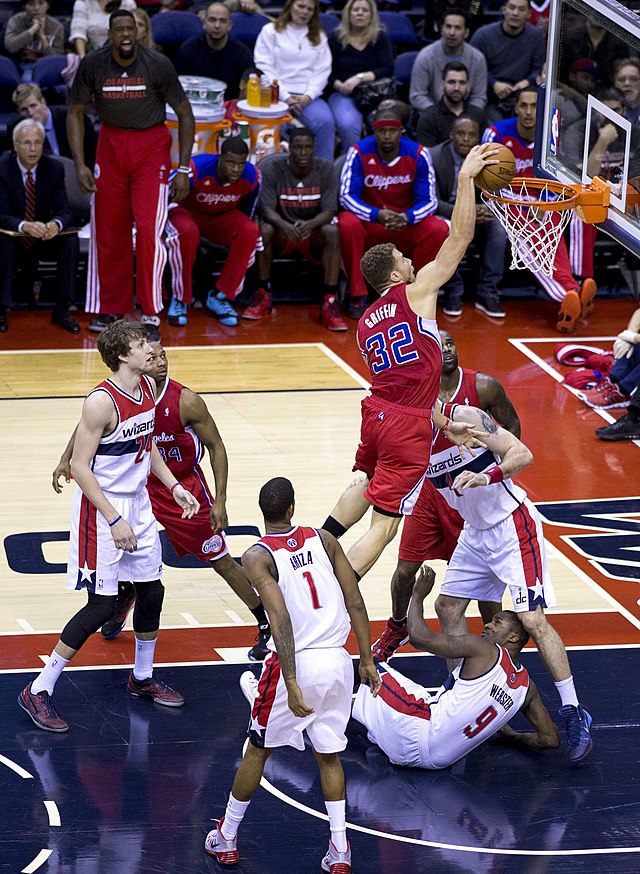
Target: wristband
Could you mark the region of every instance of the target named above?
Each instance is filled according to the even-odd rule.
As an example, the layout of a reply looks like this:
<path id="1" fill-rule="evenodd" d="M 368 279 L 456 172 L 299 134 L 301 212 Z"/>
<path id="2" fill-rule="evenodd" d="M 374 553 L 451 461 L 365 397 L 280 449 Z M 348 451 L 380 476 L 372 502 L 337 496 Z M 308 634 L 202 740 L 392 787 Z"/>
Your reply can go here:
<path id="1" fill-rule="evenodd" d="M 174 489 L 181 483 L 178 481 L 176 481 L 170 489 L 170 492 L 173 493 Z"/>
<path id="2" fill-rule="evenodd" d="M 115 519 L 110 523 L 108 523 L 110 528 L 111 527 L 112 527 L 123 518 L 122 517 L 121 515 L 118 515 L 116 519 Z"/>
<path id="3" fill-rule="evenodd" d="M 190 171 L 189 167 L 181 166 L 180 166 L 176 169 L 176 173 L 179 173 L 189 175 Z"/>
<path id="4" fill-rule="evenodd" d="M 488 484 L 496 484 L 503 481 L 504 477 L 503 471 L 498 465 L 494 465 L 483 473 L 488 477 Z"/>

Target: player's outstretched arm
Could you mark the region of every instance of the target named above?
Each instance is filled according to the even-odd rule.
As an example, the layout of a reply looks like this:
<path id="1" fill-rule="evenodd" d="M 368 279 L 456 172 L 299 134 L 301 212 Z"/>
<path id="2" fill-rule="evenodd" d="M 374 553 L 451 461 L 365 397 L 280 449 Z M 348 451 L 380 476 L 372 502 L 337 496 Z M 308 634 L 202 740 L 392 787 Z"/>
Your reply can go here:
<path id="1" fill-rule="evenodd" d="M 427 314 L 429 305 L 434 303 L 434 297 L 442 285 L 453 275 L 474 235 L 476 214 L 474 178 L 486 166 L 498 163 L 494 156 L 498 151 L 495 145 L 490 143 L 473 147 L 465 159 L 459 172 L 456 202 L 451 218 L 451 227 L 449 236 L 442 245 L 435 259 L 423 267 L 417 274 L 415 280 L 407 289 L 407 298 L 414 312 Z"/>
<path id="2" fill-rule="evenodd" d="M 296 678 L 295 643 L 290 617 L 285 601 L 276 579 L 276 570 L 271 557 L 262 547 L 257 545 L 248 549 L 242 556 L 242 566 L 249 580 L 256 590 L 268 615 L 271 629 L 280 663 L 282 674 L 288 693 L 288 705 L 293 714 L 298 717 L 306 717 L 314 711 L 307 707 Z"/>
<path id="3" fill-rule="evenodd" d="M 538 749 L 557 748 L 560 743 L 560 736 L 557 728 L 553 722 L 547 709 L 541 699 L 535 683 L 531 679 L 529 689 L 521 711 L 534 728 L 535 732 L 524 732 L 516 731 L 507 724 L 500 729 L 501 736 L 516 744 L 530 748 Z"/>
<path id="4" fill-rule="evenodd" d="M 381 684 L 380 678 L 374 664 L 371 649 L 371 638 L 369 618 L 353 569 L 346 557 L 342 548 L 334 536 L 324 530 L 320 530 L 320 535 L 324 543 L 333 565 L 335 574 L 343 593 L 345 603 L 358 644 L 360 659 L 359 671 L 361 682 L 368 684 L 373 695 L 377 694 Z"/>
<path id="5" fill-rule="evenodd" d="M 226 507 L 227 495 L 228 465 L 228 458 L 225 447 L 215 423 L 202 397 L 189 389 L 184 388 L 180 397 L 180 418 L 184 425 L 192 428 L 197 436 L 208 451 L 214 477 L 215 489 L 215 501 L 210 512 L 212 531 L 222 531 L 229 525 Z"/>

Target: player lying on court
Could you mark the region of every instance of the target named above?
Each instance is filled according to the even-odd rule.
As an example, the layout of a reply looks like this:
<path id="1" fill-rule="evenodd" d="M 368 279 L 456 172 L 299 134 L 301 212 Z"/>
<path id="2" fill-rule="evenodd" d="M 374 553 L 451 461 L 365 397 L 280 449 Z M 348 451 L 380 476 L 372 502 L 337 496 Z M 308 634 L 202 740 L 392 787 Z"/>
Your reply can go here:
<path id="1" fill-rule="evenodd" d="M 373 697 L 365 684 L 359 687 L 353 707 L 353 717 L 367 727 L 369 740 L 381 747 L 393 764 L 431 769 L 446 768 L 498 732 L 517 743 L 537 749 L 557 748 L 560 742 L 559 733 L 541 699 L 535 684 L 519 661 L 519 653 L 530 637 L 513 611 L 500 611 L 485 626 L 481 636 L 469 634 L 440 634 L 432 631 L 424 620 L 423 603 L 435 584 L 435 572 L 424 565 L 417 575 L 408 611 L 408 627 L 412 646 L 447 659 L 462 659 L 441 688 L 434 695 L 384 663 L 378 665 L 382 682 L 377 696 Z M 533 726 L 534 732 L 516 732 L 507 724 L 520 711 Z"/>

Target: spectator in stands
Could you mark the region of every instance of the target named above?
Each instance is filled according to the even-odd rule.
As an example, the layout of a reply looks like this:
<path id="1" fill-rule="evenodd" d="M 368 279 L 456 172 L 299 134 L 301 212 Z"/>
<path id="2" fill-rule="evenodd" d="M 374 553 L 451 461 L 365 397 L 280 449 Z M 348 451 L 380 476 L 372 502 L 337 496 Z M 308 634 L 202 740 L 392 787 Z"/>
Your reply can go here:
<path id="1" fill-rule="evenodd" d="M 517 93 L 522 89 L 535 84 L 541 73 L 546 54 L 545 40 L 540 31 L 527 22 L 531 12 L 529 0 L 506 0 L 503 9 L 503 21 L 483 26 L 473 36 L 471 44 L 482 52 L 487 61 L 489 90 L 488 95 L 487 116 L 490 121 L 512 117 Z"/>
<path id="2" fill-rule="evenodd" d="M 133 307 L 135 274 L 135 298 L 143 313 L 141 321 L 152 329 L 160 325 L 158 313 L 162 310 L 162 276 L 167 257 L 162 236 L 166 220 L 169 194 L 177 203 L 189 193 L 189 162 L 193 146 L 195 127 L 192 109 L 171 62 L 163 55 L 138 45 L 135 21 L 131 12 L 120 9 L 110 16 L 109 44 L 81 59 L 69 97 L 68 132 L 79 184 L 85 192 L 94 192 L 92 231 L 85 311 L 100 314 L 90 321 L 89 330 L 101 331 Z M 101 122 L 97 148 L 96 175 L 83 162 L 84 109 L 91 102 Z M 171 165 L 171 136 L 165 124 L 168 103 L 178 118 L 179 168 L 170 186 L 168 180 Z M 134 221 L 136 230 L 136 246 L 134 255 L 132 233 Z M 127 80 L 136 80 L 137 86 L 125 87 Z"/>
<path id="3" fill-rule="evenodd" d="M 317 157 L 333 160 L 335 147 L 335 126 L 332 113 L 322 96 L 331 72 L 331 56 L 326 35 L 321 29 L 318 0 L 286 0 L 283 10 L 275 22 L 265 25 L 258 36 L 254 50 L 254 63 L 272 80 L 278 80 L 280 91 L 280 99 L 286 102 L 291 113 L 314 132 Z"/>
<path id="4" fill-rule="evenodd" d="M 348 277 L 350 298 L 348 313 L 351 318 L 359 318 L 366 308 L 367 288 L 360 267 L 360 261 L 366 249 L 383 242 L 393 242 L 400 252 L 411 257 L 416 272 L 435 257 L 448 234 L 447 224 L 434 216 L 437 206 L 434 173 L 429 154 L 425 148 L 403 136 L 402 124 L 398 113 L 386 112 L 382 118 L 379 112 L 373 124 L 374 135 L 357 142 L 349 149 L 341 174 L 340 201 L 345 210 L 338 216 L 343 260 Z"/>
<path id="5" fill-rule="evenodd" d="M 224 81 L 227 86 L 225 92 L 225 99 L 236 99 L 239 94 L 239 85 L 242 74 L 247 68 L 253 66 L 253 58 L 250 49 L 244 44 L 230 36 L 233 23 L 230 12 L 224 4 L 217 2 L 211 4 L 206 11 L 203 23 L 204 30 L 202 35 L 190 38 L 183 43 L 176 56 L 175 65 L 178 75 L 187 75 L 202 76 Z"/>
<path id="6" fill-rule="evenodd" d="M 632 124 L 636 123 L 640 116 L 640 61 L 634 58 L 629 58 L 615 62 L 613 70 L 613 85 L 622 92 L 626 109 L 625 116 Z"/>
<path id="7" fill-rule="evenodd" d="M 610 33 L 604 26 L 589 19 L 585 16 L 580 16 L 573 26 L 568 27 L 562 42 L 562 56 L 563 68 L 561 72 L 561 77 L 566 80 L 568 71 L 575 60 L 588 57 L 597 63 L 598 84 L 605 87 L 611 84 L 611 75 L 613 71 L 615 60 L 627 57 L 629 49 L 627 44 Z"/>
<path id="8" fill-rule="evenodd" d="M 76 234 L 60 235 L 71 224 L 72 214 L 65 186 L 64 167 L 54 158 L 43 155 L 44 129 L 39 122 L 29 119 L 20 122 L 13 131 L 13 143 L 15 152 L 0 159 L 0 228 L 26 235 L 20 238 L 0 233 L 0 332 L 8 331 L 7 310 L 11 304 L 14 262 L 20 263 L 28 268 L 42 258 L 56 261 L 57 297 L 51 321 L 71 333 L 79 333 L 80 327 L 68 310 L 74 296 L 78 258 L 78 243 Z"/>
<path id="9" fill-rule="evenodd" d="M 273 257 L 289 255 L 297 251 L 313 263 L 322 264 L 324 279 L 324 297 L 320 317 L 325 328 L 332 331 L 344 331 L 348 326 L 341 317 L 336 299 L 340 262 L 339 230 L 334 220 L 338 206 L 338 179 L 334 164 L 314 155 L 314 136 L 307 128 L 294 128 L 291 133 L 288 157 L 280 155 L 268 156 L 259 164 L 263 177 L 259 202 L 260 216 L 260 231 L 265 249 L 258 253 L 258 288 L 250 304 L 243 314 L 243 318 L 256 320 L 271 312 L 272 302 L 270 279 Z"/>
<path id="10" fill-rule="evenodd" d="M 331 91 L 328 100 L 335 122 L 340 142 L 340 152 L 345 153 L 350 146 L 362 137 L 363 113 L 357 102 L 358 88 L 362 84 L 393 76 L 394 71 L 393 50 L 389 37 L 381 27 L 375 0 L 348 0 L 342 12 L 340 25 L 328 39 L 333 60 L 329 84 Z"/>
<path id="11" fill-rule="evenodd" d="M 82 58 L 93 49 L 101 48 L 109 41 L 109 22 L 110 16 L 114 11 L 121 10 L 133 11 L 136 7 L 135 0 L 75 0 L 71 19 L 69 40 L 74 45 L 76 54 Z"/>
<path id="12" fill-rule="evenodd" d="M 483 110 L 487 102 L 487 63 L 481 52 L 466 42 L 469 32 L 466 15 L 460 10 L 451 10 L 446 12 L 441 24 L 441 38 L 421 50 L 416 58 L 412 71 L 409 97 L 411 105 L 420 113 L 440 100 L 443 93 L 443 77 L 445 66 L 452 61 L 463 63 L 467 71 L 469 84 L 468 103 Z"/>
<path id="13" fill-rule="evenodd" d="M 584 120 L 586 114 L 587 100 L 589 94 L 595 94 L 598 86 L 598 67 L 596 62 L 588 58 L 581 58 L 574 61 L 569 68 L 568 82 L 559 81 L 556 103 L 559 112 L 562 135 L 566 132 L 571 125 L 580 120 Z M 546 62 L 541 75 L 541 84 L 546 81 Z"/>
<path id="14" fill-rule="evenodd" d="M 227 326 L 237 326 L 238 316 L 230 302 L 241 292 L 248 267 L 253 263 L 259 234 L 258 226 L 252 219 L 260 185 L 260 173 L 248 160 L 249 150 L 245 142 L 238 137 L 229 137 L 223 141 L 219 155 L 203 154 L 192 157 L 190 165 L 190 191 L 182 204 L 170 210 L 166 228 L 166 240 L 173 279 L 173 295 L 167 314 L 167 324 L 183 326 L 187 324 L 187 307 L 192 301 L 192 272 L 202 237 L 214 243 L 229 247 L 229 254 L 214 288 L 209 293 L 206 305 L 208 312 Z"/>
<path id="15" fill-rule="evenodd" d="M 578 317 L 587 318 L 593 312 L 593 301 L 597 290 L 593 278 L 589 277 L 582 284 L 572 275 L 566 244 L 561 236 L 554 262 L 553 276 L 549 276 L 541 270 L 532 271 L 533 275 L 552 300 L 557 301 L 560 305 L 555 329 L 562 333 L 570 333 L 574 330 Z M 515 106 L 516 117 L 495 122 L 486 129 L 483 136 L 483 143 L 497 142 L 506 146 L 513 152 L 516 162 L 516 176 L 521 177 L 533 177 L 534 140 L 536 123 L 537 89 L 533 87 L 526 87 L 518 94 Z"/>
<path id="16" fill-rule="evenodd" d="M 633 313 L 626 330 L 619 333 L 614 343 L 613 350 L 616 361 L 607 375 L 593 389 L 578 391 L 578 397 L 590 407 L 603 410 L 628 407 L 635 396 L 640 382 L 640 307 Z M 636 439 L 625 436 L 614 439 Z M 638 433 L 638 426 L 636 422 L 633 430 Z M 611 433 L 617 434 L 619 429 Z"/>
<path id="17" fill-rule="evenodd" d="M 161 47 L 154 42 L 152 33 L 150 17 L 144 9 L 136 8 L 133 13 L 136 25 L 138 40 L 139 44 L 156 51 L 162 51 Z"/>
<path id="18" fill-rule="evenodd" d="M 39 86 L 33 83 L 22 83 L 17 87 L 12 96 L 13 103 L 22 119 L 30 118 L 42 124 L 45 132 L 45 140 L 43 150 L 43 154 L 73 158 L 68 139 L 66 126 L 67 116 L 67 106 L 48 106 Z M 89 119 L 85 117 L 84 136 L 84 156 L 86 165 L 92 167 L 95 163 L 97 137 L 95 130 Z M 15 124 L 9 128 L 8 133 L 12 141 L 12 132 Z"/>
<path id="19" fill-rule="evenodd" d="M 228 8 L 231 13 L 240 12 L 247 14 L 253 14 L 257 13 L 264 14 L 262 7 L 256 0 L 224 0 L 224 5 Z"/>
<path id="20" fill-rule="evenodd" d="M 482 3 L 477 0 L 430 0 L 425 5 L 424 34 L 427 39 L 438 38 L 441 34 L 441 25 L 445 14 L 452 10 L 460 10 L 466 15 L 470 30 L 475 30 L 482 17 Z"/>
<path id="21" fill-rule="evenodd" d="M 462 62 L 454 61 L 445 65 L 442 76 L 442 97 L 434 104 L 430 106 L 420 114 L 416 130 L 416 137 L 419 143 L 430 148 L 449 139 L 454 120 L 464 114 L 476 120 L 479 130 L 483 130 L 485 125 L 484 114 L 483 110 L 469 104 L 467 100 L 469 77 L 468 71 Z"/>
<path id="22" fill-rule="evenodd" d="M 506 314 L 500 305 L 498 285 L 503 278 L 505 245 L 503 229 L 498 221 L 480 200 L 478 189 L 476 209 L 476 232 L 474 238 L 481 252 L 481 274 L 477 284 L 475 308 L 493 318 L 503 319 Z M 473 117 L 464 114 L 454 119 L 450 139 L 429 150 L 435 175 L 436 191 L 438 200 L 437 215 L 446 220 L 450 220 L 456 198 L 458 175 L 461 165 L 469 152 L 480 140 L 480 127 Z M 452 317 L 461 315 L 464 287 L 461 273 L 458 268 L 451 279 L 443 286 L 445 315 Z"/>
<path id="23" fill-rule="evenodd" d="M 48 15 L 49 4 L 48 0 L 22 0 L 23 11 L 15 14 L 7 21 L 4 33 L 4 47 L 7 53 L 13 57 L 22 73 L 23 81 L 31 81 L 33 67 L 38 59 L 48 56 L 59 56 L 64 54 L 64 28 L 61 22 Z"/>

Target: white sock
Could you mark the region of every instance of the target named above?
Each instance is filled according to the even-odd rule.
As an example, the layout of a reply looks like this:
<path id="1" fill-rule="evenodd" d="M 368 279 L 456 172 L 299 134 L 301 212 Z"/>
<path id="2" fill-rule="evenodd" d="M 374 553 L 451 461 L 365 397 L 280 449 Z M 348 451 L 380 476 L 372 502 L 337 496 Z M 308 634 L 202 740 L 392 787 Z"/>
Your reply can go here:
<path id="1" fill-rule="evenodd" d="M 70 661 L 62 658 L 54 649 L 42 671 L 31 684 L 31 691 L 34 695 L 46 690 L 52 696 L 56 684 L 63 670 Z"/>
<path id="2" fill-rule="evenodd" d="M 328 814 L 331 834 L 331 838 L 338 852 L 343 853 L 347 851 L 348 844 L 346 834 L 346 824 L 345 799 L 338 801 L 325 801 L 326 810 Z"/>
<path id="3" fill-rule="evenodd" d="M 237 835 L 238 829 L 244 817 L 246 811 L 251 801 L 242 802 L 238 800 L 230 793 L 224 817 L 224 829 L 221 833 L 223 837 L 228 840 L 233 840 Z"/>
<path id="4" fill-rule="evenodd" d="M 558 682 L 554 682 L 560 696 L 562 706 L 571 705 L 578 707 L 579 704 L 573 678 L 571 675 L 568 679 Z"/>
<path id="5" fill-rule="evenodd" d="M 154 654 L 157 638 L 152 640 L 142 640 L 136 637 L 135 661 L 133 670 L 134 678 L 139 681 L 151 678 L 153 671 L 153 662 Z"/>

